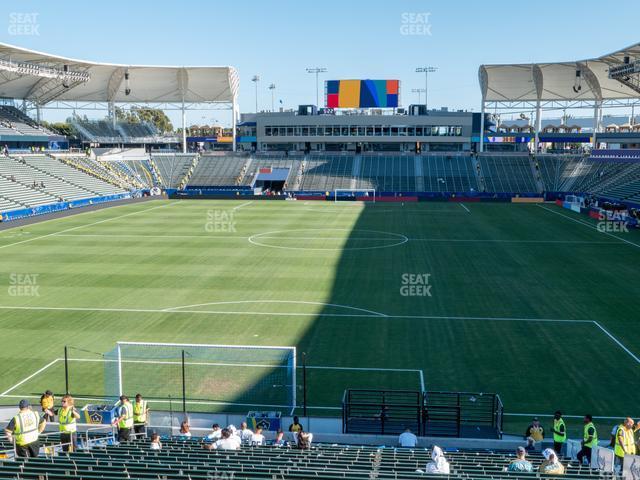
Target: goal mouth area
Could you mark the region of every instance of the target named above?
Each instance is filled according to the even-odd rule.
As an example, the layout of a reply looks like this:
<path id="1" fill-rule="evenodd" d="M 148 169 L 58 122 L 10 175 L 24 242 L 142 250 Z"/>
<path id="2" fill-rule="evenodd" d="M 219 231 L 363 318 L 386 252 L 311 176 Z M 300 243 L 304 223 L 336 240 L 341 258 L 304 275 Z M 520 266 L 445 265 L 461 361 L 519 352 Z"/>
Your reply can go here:
<path id="1" fill-rule="evenodd" d="M 261 403 L 285 405 L 295 409 L 296 401 L 296 347 L 283 346 L 190 344 L 129 342 L 117 342 L 116 347 L 105 355 L 105 395 L 114 398 L 121 395 L 144 390 L 148 396 L 181 399 L 185 402 L 192 401 L 233 401 L 247 403 Z M 221 392 L 226 392 L 227 396 L 221 397 Z"/>
<path id="2" fill-rule="evenodd" d="M 375 203 L 376 195 L 376 189 L 372 188 L 369 189 L 365 188 L 361 188 L 357 189 L 335 189 L 333 193 L 334 202 L 347 202 L 351 201 L 366 202 L 370 202 Z"/>

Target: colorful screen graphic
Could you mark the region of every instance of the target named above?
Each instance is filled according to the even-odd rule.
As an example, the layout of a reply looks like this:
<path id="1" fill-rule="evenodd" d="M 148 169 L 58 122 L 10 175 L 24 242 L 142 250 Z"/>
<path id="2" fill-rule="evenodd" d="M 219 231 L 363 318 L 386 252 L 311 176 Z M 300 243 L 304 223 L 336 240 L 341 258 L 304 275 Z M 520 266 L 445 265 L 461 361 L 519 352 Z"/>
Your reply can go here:
<path id="1" fill-rule="evenodd" d="M 325 106 L 329 108 L 395 108 L 399 106 L 399 80 L 329 80 L 325 82 L 326 99 L 325 100 Z"/>

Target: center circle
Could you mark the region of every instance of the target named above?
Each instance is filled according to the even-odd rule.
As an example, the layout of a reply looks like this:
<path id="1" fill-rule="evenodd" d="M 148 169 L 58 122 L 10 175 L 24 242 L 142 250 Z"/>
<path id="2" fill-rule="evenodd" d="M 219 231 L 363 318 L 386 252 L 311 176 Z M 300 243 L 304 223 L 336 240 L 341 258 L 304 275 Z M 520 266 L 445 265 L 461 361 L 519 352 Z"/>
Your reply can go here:
<path id="1" fill-rule="evenodd" d="M 248 241 L 254 245 L 273 248 L 292 250 L 341 251 L 352 250 L 369 250 L 395 247 L 407 243 L 409 239 L 404 235 L 396 233 L 372 230 L 354 229 L 328 228 L 324 229 L 296 229 L 265 232 L 249 236 Z M 320 246 L 327 243 L 342 243 L 334 247 Z M 300 243 L 308 243 L 301 247 Z"/>

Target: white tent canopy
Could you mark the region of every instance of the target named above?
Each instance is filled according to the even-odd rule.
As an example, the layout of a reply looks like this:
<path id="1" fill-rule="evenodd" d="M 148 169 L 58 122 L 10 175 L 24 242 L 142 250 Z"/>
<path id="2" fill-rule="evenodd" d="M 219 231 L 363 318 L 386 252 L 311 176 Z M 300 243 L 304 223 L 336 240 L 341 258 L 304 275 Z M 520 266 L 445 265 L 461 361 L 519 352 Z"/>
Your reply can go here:
<path id="1" fill-rule="evenodd" d="M 55 101 L 101 102 L 116 103 L 235 103 L 239 82 L 237 72 L 233 66 L 203 66 L 199 67 L 177 66 L 152 66 L 111 64 L 77 60 L 30 50 L 0 43 L 0 62 L 4 65 L 28 64 L 45 68 L 88 74 L 88 81 L 63 81 L 59 78 L 52 78 L 36 74 L 19 73 L 0 67 L 0 97 L 19 99 L 23 99 L 42 105 Z M 125 79 L 127 72 L 129 79 Z"/>
<path id="2" fill-rule="evenodd" d="M 501 65 L 481 65 L 478 72 L 483 101 L 488 102 L 557 101 L 601 101 L 638 98 L 639 94 L 627 86 L 607 76 L 610 66 L 622 64 L 626 55 L 634 59 L 640 58 L 640 43 L 616 52 L 596 58 L 569 62 Z M 576 71 L 580 72 L 581 79 L 576 82 Z"/>

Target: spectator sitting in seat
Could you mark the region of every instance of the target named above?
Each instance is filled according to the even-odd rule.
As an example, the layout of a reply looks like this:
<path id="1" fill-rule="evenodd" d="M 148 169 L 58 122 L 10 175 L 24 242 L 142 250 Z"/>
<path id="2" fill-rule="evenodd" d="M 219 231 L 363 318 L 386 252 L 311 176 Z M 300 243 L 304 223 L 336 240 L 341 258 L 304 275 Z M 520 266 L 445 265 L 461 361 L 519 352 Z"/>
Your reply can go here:
<path id="1" fill-rule="evenodd" d="M 534 417 L 531 425 L 529 425 L 525 433 L 525 438 L 527 441 L 526 450 L 534 449 L 537 443 L 541 442 L 544 438 L 544 430 L 539 421 L 538 417 Z"/>
<path id="2" fill-rule="evenodd" d="M 507 471 L 514 472 L 532 472 L 533 468 L 532 463 L 525 459 L 526 455 L 526 451 L 524 447 L 518 447 L 516 451 L 516 456 L 517 458 L 511 461 L 507 468 Z"/>
<path id="3" fill-rule="evenodd" d="M 426 474 L 450 474 L 450 466 L 444 455 L 442 449 L 438 446 L 434 446 L 432 450 L 432 462 L 427 463 L 426 468 Z"/>
<path id="4" fill-rule="evenodd" d="M 160 441 L 160 437 L 158 433 L 153 433 L 151 437 L 150 449 L 153 450 L 160 450 L 162 449 L 162 445 Z"/>
<path id="5" fill-rule="evenodd" d="M 552 449 L 546 448 L 542 453 L 546 460 L 542 462 L 539 467 L 539 471 L 541 474 L 554 475 L 562 475 L 565 473 L 565 469 L 558 459 L 556 452 Z"/>
<path id="6" fill-rule="evenodd" d="M 250 443 L 255 446 L 260 446 L 264 445 L 264 440 L 265 442 L 264 436 L 262 433 L 262 428 L 258 427 L 257 426 L 255 433 L 252 433 L 251 440 L 250 438 Z"/>
<path id="7" fill-rule="evenodd" d="M 248 427 L 246 422 L 242 422 L 240 428 L 240 429 L 237 433 L 241 439 L 242 443 L 246 443 L 250 442 L 252 437 L 253 433 Z"/>
<path id="8" fill-rule="evenodd" d="M 230 430 L 225 428 L 226 429 L 222 429 L 221 438 L 214 443 L 212 447 L 213 449 L 226 450 L 236 450 L 240 449 L 240 443 L 236 436 L 232 434 Z"/>
<path id="9" fill-rule="evenodd" d="M 206 439 L 213 441 L 218 441 L 221 437 L 222 430 L 219 425 L 219 424 L 216 423 L 212 425 L 212 432 L 206 436 Z"/>
<path id="10" fill-rule="evenodd" d="M 298 448 L 301 449 L 310 449 L 313 436 L 313 434 L 306 432 L 301 428 L 297 433 L 296 439 Z"/>
<path id="11" fill-rule="evenodd" d="M 190 426 L 188 421 L 184 420 L 181 424 L 179 435 L 183 437 L 191 437 Z"/>
<path id="12" fill-rule="evenodd" d="M 403 433 L 398 437 L 398 442 L 401 447 L 407 447 L 411 448 L 416 447 L 417 443 L 417 437 L 411 431 L 408 426 Z"/>

